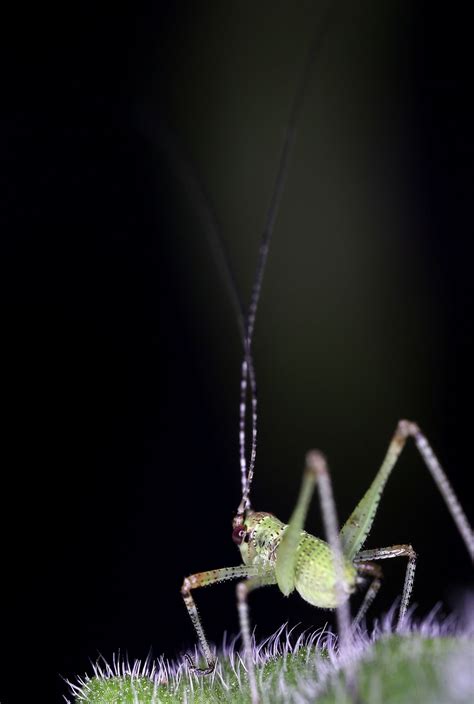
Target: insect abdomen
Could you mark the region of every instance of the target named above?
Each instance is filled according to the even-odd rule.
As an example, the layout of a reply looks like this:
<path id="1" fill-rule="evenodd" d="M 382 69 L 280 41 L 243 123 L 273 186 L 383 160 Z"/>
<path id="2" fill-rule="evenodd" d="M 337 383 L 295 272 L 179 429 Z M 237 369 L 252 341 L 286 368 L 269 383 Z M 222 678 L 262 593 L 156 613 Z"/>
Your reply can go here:
<path id="1" fill-rule="evenodd" d="M 331 550 L 327 543 L 303 531 L 297 549 L 297 556 L 295 566 L 295 587 L 301 597 L 314 606 L 322 608 L 335 608 L 338 604 L 338 598 L 334 562 Z M 354 590 L 356 581 L 356 571 L 351 562 L 345 561 L 343 569 L 344 580 L 342 586 L 345 601 Z"/>

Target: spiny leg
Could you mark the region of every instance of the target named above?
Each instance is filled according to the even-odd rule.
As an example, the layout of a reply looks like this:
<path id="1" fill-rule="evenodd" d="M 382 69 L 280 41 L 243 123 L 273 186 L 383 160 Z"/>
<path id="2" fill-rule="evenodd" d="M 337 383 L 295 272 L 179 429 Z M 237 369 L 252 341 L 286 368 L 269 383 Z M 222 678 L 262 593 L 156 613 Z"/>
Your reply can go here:
<path id="1" fill-rule="evenodd" d="M 356 564 L 360 561 L 389 559 L 397 557 L 407 557 L 408 560 L 397 625 L 397 631 L 401 629 L 403 625 L 413 587 L 416 564 L 416 554 L 411 545 L 395 545 L 389 547 L 367 550 L 360 552 L 356 557 L 354 561 Z"/>
<path id="2" fill-rule="evenodd" d="M 250 623 L 248 603 L 248 594 L 257 588 L 264 586 L 271 585 L 276 583 L 276 579 L 273 571 L 266 575 L 247 579 L 238 583 L 236 590 L 239 618 L 244 648 L 244 661 L 246 665 L 248 674 L 252 704 L 259 704 L 259 699 L 255 671 L 255 665 L 253 661 L 250 628 Z"/>
<path id="3" fill-rule="evenodd" d="M 314 450 L 307 453 L 302 483 L 296 506 L 293 512 L 278 549 L 275 569 L 278 585 L 284 595 L 288 595 L 295 589 L 295 571 L 297 555 L 297 549 L 315 487 L 317 484 L 322 514 L 327 540 L 335 557 L 335 567 L 337 588 L 342 592 L 343 572 L 343 555 L 340 542 L 337 515 L 327 463 L 323 454 L 318 451 Z M 342 646 L 348 645 L 350 638 L 350 618 L 349 605 L 345 595 L 341 593 L 337 610 L 339 632 Z"/>
<path id="4" fill-rule="evenodd" d="M 343 554 L 339 532 L 339 524 L 335 501 L 333 495 L 328 465 L 324 456 L 316 451 L 310 451 L 306 457 L 306 467 L 313 472 L 316 478 L 326 537 L 333 553 L 336 577 L 336 588 L 339 592 L 337 611 L 338 631 L 342 649 L 348 648 L 351 643 L 351 625 L 350 604 L 343 591 Z"/>
<path id="5" fill-rule="evenodd" d="M 355 630 L 359 625 L 365 616 L 381 586 L 382 572 L 381 568 L 377 565 L 369 562 L 357 564 L 357 569 L 360 574 L 367 575 L 373 578 L 365 594 L 363 601 L 355 618 L 352 623 L 352 629 Z"/>
<path id="6" fill-rule="evenodd" d="M 464 541 L 472 561 L 474 561 L 474 533 L 460 504 L 444 472 L 427 439 L 422 433 L 417 425 L 413 423 L 407 423 L 406 432 L 413 437 L 416 445 L 422 457 L 441 493 L 456 525 Z"/>
<path id="7" fill-rule="evenodd" d="M 439 489 L 464 541 L 471 558 L 474 559 L 474 534 L 469 524 L 465 514 L 449 482 L 425 436 L 421 432 L 417 424 L 401 419 L 391 441 L 384 460 L 371 485 L 343 527 L 341 533 L 341 538 L 344 554 L 349 559 L 354 559 L 363 545 L 371 529 L 385 484 L 402 451 L 408 437 L 413 437 L 416 445 L 426 465 Z"/>
<path id="8" fill-rule="evenodd" d="M 351 658 L 352 633 L 351 626 L 350 601 L 345 597 L 343 586 L 343 553 L 339 530 L 339 523 L 337 515 L 336 504 L 334 499 L 328 466 L 324 455 L 314 450 L 307 453 L 306 458 L 306 467 L 316 475 L 318 491 L 326 537 L 333 553 L 336 578 L 336 588 L 339 597 L 336 611 L 341 654 L 350 656 L 345 665 L 346 673 L 345 682 L 350 699 L 355 704 L 359 702 L 358 684 L 353 662 Z"/>
<path id="9" fill-rule="evenodd" d="M 223 568 L 194 574 L 184 579 L 181 591 L 183 598 L 192 622 L 196 631 L 207 664 L 207 668 L 198 668 L 188 654 L 186 657 L 190 670 L 200 675 L 210 674 L 215 669 L 215 661 L 210 649 L 199 615 L 198 611 L 191 593 L 192 589 L 213 585 L 224 581 L 246 577 L 256 572 L 256 569 L 251 566 L 243 565 L 238 566 Z"/>
<path id="10" fill-rule="evenodd" d="M 296 506 L 278 548 L 275 570 L 279 587 L 286 596 L 295 589 L 295 570 L 297 555 L 297 548 L 304 525 L 315 486 L 317 484 L 320 503 L 327 541 L 332 550 L 338 595 L 337 618 L 341 653 L 349 654 L 352 641 L 350 606 L 343 589 L 343 553 L 339 533 L 339 526 L 328 466 L 324 455 L 315 449 L 307 453 L 302 483 Z M 352 701 L 357 701 L 357 687 L 354 673 L 349 660 L 346 669 L 347 675 L 346 682 Z"/>

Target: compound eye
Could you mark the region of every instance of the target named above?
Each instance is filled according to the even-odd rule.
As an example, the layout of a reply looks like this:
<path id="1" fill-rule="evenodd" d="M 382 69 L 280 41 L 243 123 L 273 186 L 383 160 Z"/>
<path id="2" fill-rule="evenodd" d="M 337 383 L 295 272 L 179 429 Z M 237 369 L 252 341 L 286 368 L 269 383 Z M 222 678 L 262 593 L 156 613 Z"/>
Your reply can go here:
<path id="1" fill-rule="evenodd" d="M 233 529 L 232 536 L 233 541 L 236 545 L 240 545 L 243 541 L 246 535 L 245 527 L 241 526 L 237 526 L 237 527 Z"/>

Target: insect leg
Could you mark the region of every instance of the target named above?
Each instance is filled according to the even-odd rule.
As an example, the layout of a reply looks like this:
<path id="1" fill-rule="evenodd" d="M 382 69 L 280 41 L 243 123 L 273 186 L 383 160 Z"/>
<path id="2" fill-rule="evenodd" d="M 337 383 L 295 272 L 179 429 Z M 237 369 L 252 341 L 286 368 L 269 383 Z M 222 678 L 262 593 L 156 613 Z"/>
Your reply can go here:
<path id="1" fill-rule="evenodd" d="M 218 569 L 194 574 L 184 579 L 181 591 L 183 598 L 192 622 L 196 631 L 201 647 L 207 663 L 207 667 L 202 669 L 197 667 L 188 654 L 186 656 L 190 670 L 200 675 L 210 674 L 215 669 L 215 661 L 210 649 L 194 600 L 191 594 L 191 590 L 198 588 L 215 584 L 225 581 L 245 577 L 256 572 L 255 568 L 243 564 L 237 566 Z"/>
<path id="2" fill-rule="evenodd" d="M 255 666 L 253 661 L 250 630 L 250 623 L 248 603 L 248 594 L 257 588 L 264 586 L 275 584 L 277 580 L 273 571 L 272 571 L 264 575 L 247 579 L 238 583 L 236 589 L 239 618 L 244 648 L 244 659 L 248 673 L 252 704 L 259 704 L 259 699 L 255 671 Z"/>
<path id="3" fill-rule="evenodd" d="M 472 561 L 474 561 L 474 533 L 460 504 L 444 472 L 427 439 L 416 424 L 408 422 L 406 432 L 414 438 L 415 444 L 441 493 L 456 525 L 464 541 Z"/>
<path id="4" fill-rule="evenodd" d="M 338 521 L 335 503 L 333 496 L 328 466 L 325 457 L 319 452 L 314 450 L 307 453 L 302 483 L 297 503 L 277 551 L 277 557 L 275 568 L 278 585 L 282 592 L 286 595 L 292 592 L 295 586 L 295 568 L 298 544 L 315 486 L 318 487 L 319 497 L 327 540 L 335 557 L 336 582 L 342 585 L 343 569 L 342 551 L 340 543 Z M 348 601 L 341 595 L 337 609 L 338 627 L 342 647 L 350 643 L 350 614 Z"/>
<path id="5" fill-rule="evenodd" d="M 277 550 L 275 569 L 278 585 L 284 594 L 289 594 L 294 588 L 295 569 L 298 544 L 315 486 L 317 486 L 327 541 L 331 548 L 334 561 L 336 588 L 339 592 L 338 606 L 336 611 L 341 654 L 349 654 L 352 641 L 351 621 L 349 601 L 345 597 L 343 591 L 343 555 L 339 533 L 339 526 L 328 466 L 324 455 L 318 451 L 313 450 L 307 453 L 302 483 L 296 506 Z M 354 668 L 349 657 L 346 664 L 346 679 L 347 691 L 352 702 L 358 701 L 358 690 Z"/>
<path id="6" fill-rule="evenodd" d="M 408 561 L 405 578 L 397 626 L 397 630 L 400 630 L 404 621 L 413 586 L 416 564 L 416 554 L 411 545 L 395 545 L 390 547 L 361 551 L 354 560 L 355 564 L 360 561 L 388 559 L 398 557 L 407 557 Z"/>
<path id="7" fill-rule="evenodd" d="M 352 623 L 352 628 L 355 629 L 360 624 L 373 601 L 381 586 L 382 572 L 381 568 L 377 565 L 369 562 L 357 564 L 357 569 L 360 574 L 371 576 L 372 580 L 365 594 L 363 601 L 355 618 Z"/>
<path id="8" fill-rule="evenodd" d="M 341 538 L 344 554 L 349 559 L 354 559 L 359 552 L 371 529 L 385 484 L 403 449 L 408 438 L 413 437 L 416 445 L 426 465 L 439 489 L 463 539 L 470 556 L 474 560 L 474 534 L 465 514 L 448 480 L 427 440 L 416 424 L 405 420 L 400 420 L 391 441 L 384 460 L 371 485 L 343 527 L 341 533 Z"/>

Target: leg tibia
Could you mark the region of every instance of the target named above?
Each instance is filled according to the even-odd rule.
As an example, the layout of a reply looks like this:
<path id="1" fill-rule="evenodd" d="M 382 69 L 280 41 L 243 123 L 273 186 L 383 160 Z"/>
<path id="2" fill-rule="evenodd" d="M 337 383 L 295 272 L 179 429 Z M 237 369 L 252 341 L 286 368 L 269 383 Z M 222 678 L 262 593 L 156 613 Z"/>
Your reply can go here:
<path id="1" fill-rule="evenodd" d="M 331 549 L 331 553 L 334 559 L 334 567 L 336 579 L 336 587 L 340 592 L 336 601 L 339 605 L 337 609 L 338 626 L 340 641 L 343 646 L 347 645 L 350 638 L 350 620 L 349 605 L 343 590 L 344 574 L 344 564 L 339 537 L 339 529 L 336 508 L 333 496 L 328 466 L 324 455 L 315 449 L 307 453 L 302 483 L 296 506 L 277 550 L 277 557 L 275 565 L 275 570 L 278 586 L 286 596 L 295 589 L 295 574 L 297 550 L 306 517 L 315 486 L 317 486 L 327 541 Z"/>
<path id="2" fill-rule="evenodd" d="M 401 630 L 405 618 L 413 587 L 416 564 L 416 554 L 411 545 L 395 545 L 389 547 L 363 551 L 360 552 L 354 560 L 356 564 L 368 560 L 376 560 L 389 559 L 399 557 L 407 557 L 408 561 L 405 578 L 397 626 L 397 630 Z"/>
<path id="3" fill-rule="evenodd" d="M 245 565 L 240 565 L 234 567 L 224 568 L 198 573 L 185 578 L 181 589 L 181 593 L 185 604 L 198 637 L 207 664 L 206 668 L 199 668 L 194 664 L 189 656 L 186 655 L 190 669 L 198 674 L 204 675 L 213 672 L 215 665 L 215 661 L 210 649 L 194 600 L 191 594 L 191 590 L 205 586 L 216 584 L 223 581 L 240 578 L 248 576 L 252 569 Z"/>
<path id="4" fill-rule="evenodd" d="M 252 652 L 250 621 L 248 603 L 248 594 L 255 589 L 267 585 L 275 584 L 275 577 L 273 572 L 266 576 L 254 577 L 238 583 L 236 590 L 238 611 L 244 649 L 244 659 L 248 674 L 252 704 L 259 704 L 259 698 L 255 670 L 255 665 Z"/>
<path id="5" fill-rule="evenodd" d="M 352 623 L 352 628 L 355 629 L 361 622 L 365 616 L 381 586 L 382 574 L 381 568 L 377 565 L 369 562 L 370 563 L 357 563 L 357 569 L 360 574 L 372 577 L 372 580 L 365 594 L 363 601 L 355 618 Z"/>
<path id="6" fill-rule="evenodd" d="M 456 525 L 462 537 L 471 558 L 474 562 L 474 533 L 460 504 L 442 468 L 426 438 L 415 424 L 410 424 L 410 432 L 422 457 L 441 493 Z"/>

